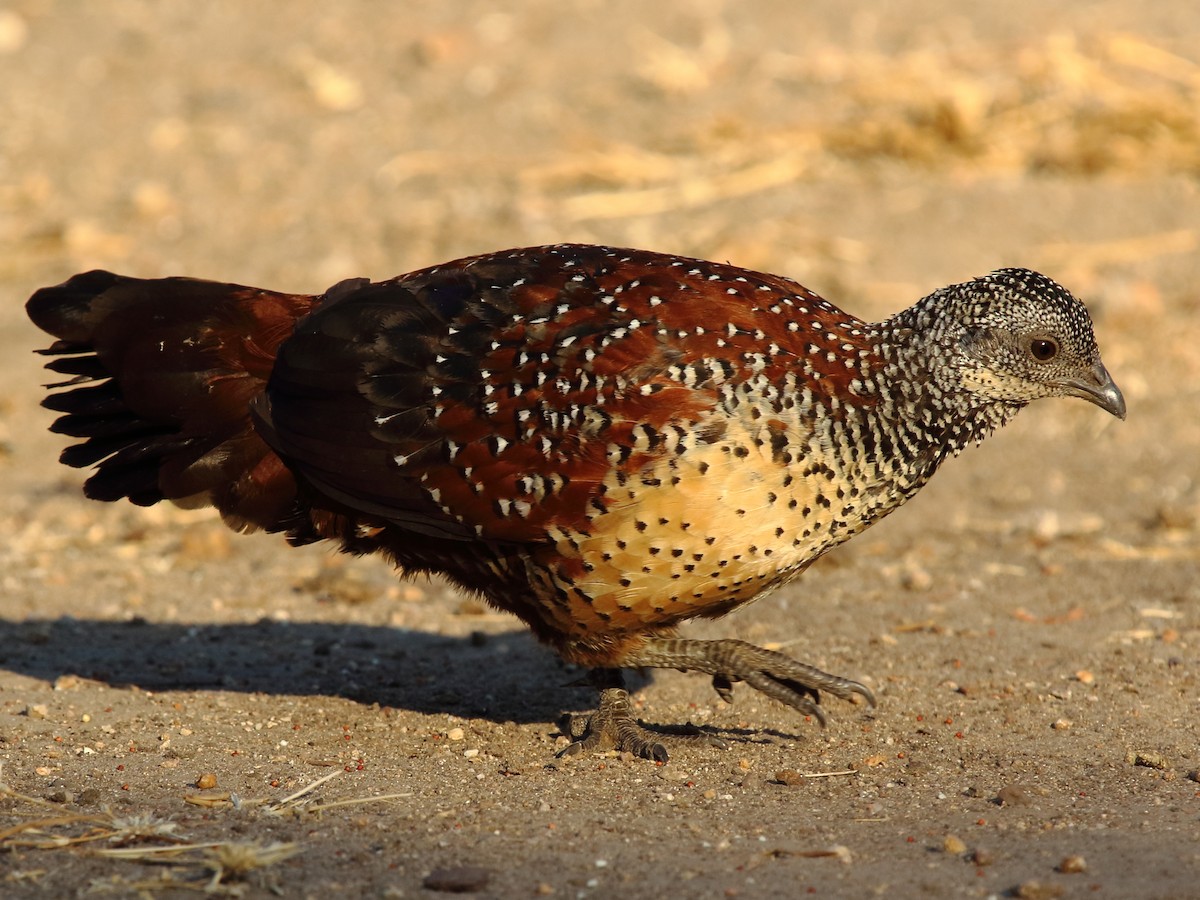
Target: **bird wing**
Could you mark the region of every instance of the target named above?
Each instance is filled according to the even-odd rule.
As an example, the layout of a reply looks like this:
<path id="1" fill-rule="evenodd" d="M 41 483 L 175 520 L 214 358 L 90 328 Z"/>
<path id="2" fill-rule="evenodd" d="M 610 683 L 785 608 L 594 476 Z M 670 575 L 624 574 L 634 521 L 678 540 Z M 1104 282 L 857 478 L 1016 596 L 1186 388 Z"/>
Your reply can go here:
<path id="1" fill-rule="evenodd" d="M 782 370 L 801 371 L 795 357 L 819 330 L 824 348 L 826 328 L 788 328 L 798 299 L 828 320 L 855 322 L 791 281 L 714 264 L 609 248 L 562 245 L 474 257 L 378 283 L 348 282 L 331 290 L 283 347 L 256 414 L 265 439 L 314 490 L 348 509 L 431 537 L 530 543 L 588 531 L 588 522 L 610 502 L 603 492 L 615 469 L 633 478 L 686 441 L 711 443 L 721 440 L 736 385 L 750 377 L 783 378 Z M 767 307 L 784 301 L 793 307 L 771 316 Z"/>

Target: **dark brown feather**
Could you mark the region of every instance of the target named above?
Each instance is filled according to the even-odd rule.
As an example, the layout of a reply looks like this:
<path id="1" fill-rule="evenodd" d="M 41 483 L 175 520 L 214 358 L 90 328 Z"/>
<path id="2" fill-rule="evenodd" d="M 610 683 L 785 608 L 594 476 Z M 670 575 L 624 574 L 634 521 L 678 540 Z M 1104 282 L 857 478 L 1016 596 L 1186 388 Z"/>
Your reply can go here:
<path id="1" fill-rule="evenodd" d="M 56 356 L 46 365 L 50 370 L 78 376 L 47 397 L 45 406 L 64 413 L 53 429 L 87 441 L 64 450 L 62 461 L 73 466 L 100 464 L 84 486 L 88 496 L 108 501 L 124 497 L 145 506 L 167 498 L 189 505 L 214 504 L 234 527 L 280 529 L 292 516 L 296 502 L 294 480 L 254 432 L 249 413 L 249 402 L 264 390 L 278 345 L 292 333 L 296 320 L 310 310 L 313 298 L 268 292 L 240 286 L 182 278 L 140 280 L 95 270 L 34 294 L 26 307 L 33 322 L 60 339 L 44 353 Z"/>

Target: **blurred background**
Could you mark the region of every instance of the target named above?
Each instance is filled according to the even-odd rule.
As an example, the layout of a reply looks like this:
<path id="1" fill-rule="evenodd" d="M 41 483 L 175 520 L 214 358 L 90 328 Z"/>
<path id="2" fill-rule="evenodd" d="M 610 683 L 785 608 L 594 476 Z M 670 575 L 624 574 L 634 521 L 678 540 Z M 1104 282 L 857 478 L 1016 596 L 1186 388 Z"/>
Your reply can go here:
<path id="1" fill-rule="evenodd" d="M 97 265 L 144 276 L 185 273 L 315 292 L 349 275 L 381 278 L 460 255 L 513 246 L 569 240 L 641 246 L 782 272 L 864 315 L 889 313 L 937 286 L 1011 263 L 1043 268 L 1084 295 L 1141 315 L 1161 303 L 1195 303 L 1200 199 L 1200 67 L 1196 59 L 1197 14 L 1188 3 L 864 3 L 696 0 L 657 3 L 560 0 L 255 4 L 27 0 L 0 4 L 0 276 L 19 300 L 28 287 Z"/>

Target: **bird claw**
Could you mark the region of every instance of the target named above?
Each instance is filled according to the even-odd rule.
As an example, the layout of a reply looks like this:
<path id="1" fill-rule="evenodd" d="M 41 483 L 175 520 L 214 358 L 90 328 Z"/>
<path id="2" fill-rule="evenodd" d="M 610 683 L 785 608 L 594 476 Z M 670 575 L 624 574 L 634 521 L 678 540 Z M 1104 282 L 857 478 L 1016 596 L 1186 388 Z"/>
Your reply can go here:
<path id="1" fill-rule="evenodd" d="M 601 686 L 599 707 L 596 711 L 582 720 L 583 727 L 578 730 L 574 727 L 580 720 L 574 720 L 568 731 L 573 741 L 557 754 L 560 758 L 576 756 L 585 752 L 613 749 L 631 753 L 636 756 L 664 764 L 670 759 L 665 743 L 698 743 L 725 750 L 725 742 L 689 724 L 677 732 L 661 734 L 650 731 L 634 717 L 628 692 L 613 683 L 619 683 L 619 672 L 614 680 L 610 669 L 591 674 L 592 683 Z"/>
<path id="2" fill-rule="evenodd" d="M 852 701 L 858 695 L 873 708 L 875 699 L 871 691 L 859 682 L 827 673 L 777 653 L 748 645 L 729 647 L 731 660 L 736 660 L 736 676 L 762 693 L 795 709 L 803 715 L 813 717 L 823 729 L 826 725 L 826 717 L 820 706 L 820 692 L 824 690 L 843 700 Z"/>
<path id="3" fill-rule="evenodd" d="M 733 684 L 739 681 L 817 721 L 824 728 L 827 720 L 819 705 L 821 690 L 848 701 L 860 698 L 873 707 L 876 701 L 871 691 L 862 683 L 821 671 L 782 654 L 736 640 L 704 641 L 674 639 L 649 639 L 636 655 L 625 658 L 629 665 L 703 671 L 711 675 L 713 689 L 725 702 L 733 701 Z M 615 749 L 660 763 L 668 762 L 667 742 L 687 742 L 725 749 L 725 742 L 688 724 L 684 733 L 664 733 L 648 729 L 634 717 L 630 698 L 619 669 L 600 668 L 589 671 L 586 681 L 600 691 L 600 703 L 595 713 L 563 729 L 573 741 L 558 753 L 559 757 L 573 757 L 589 751 Z"/>
<path id="4" fill-rule="evenodd" d="M 733 683 L 735 679 L 725 673 L 718 673 L 713 675 L 712 682 L 712 686 L 721 699 L 725 702 L 731 704 L 733 703 Z"/>
<path id="5" fill-rule="evenodd" d="M 558 757 L 571 757 L 590 751 L 612 749 L 629 752 L 639 757 L 662 763 L 668 762 L 669 755 L 663 744 L 655 739 L 634 717 L 631 710 L 628 692 L 622 688 L 611 687 L 602 689 L 598 710 L 584 719 L 582 734 L 560 752 Z M 574 738 L 575 727 L 570 729 Z"/>

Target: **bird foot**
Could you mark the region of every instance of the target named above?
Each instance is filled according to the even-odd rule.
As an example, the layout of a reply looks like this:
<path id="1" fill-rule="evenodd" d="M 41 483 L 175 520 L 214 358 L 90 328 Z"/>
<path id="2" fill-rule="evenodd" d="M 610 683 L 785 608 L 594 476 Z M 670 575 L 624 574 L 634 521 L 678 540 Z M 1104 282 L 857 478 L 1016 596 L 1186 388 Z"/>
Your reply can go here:
<path id="1" fill-rule="evenodd" d="M 779 653 L 737 640 L 705 641 L 655 638 L 647 640 L 637 652 L 623 660 L 628 665 L 701 671 L 713 675 L 713 687 L 725 701 L 732 701 L 732 684 L 741 680 L 766 695 L 815 719 L 823 728 L 827 720 L 819 706 L 821 690 L 848 701 L 860 698 L 873 708 L 875 699 L 871 691 L 861 683 L 825 672 Z"/>
<path id="2" fill-rule="evenodd" d="M 690 725 L 667 733 L 652 731 L 644 726 L 634 717 L 629 693 L 624 687 L 619 670 L 594 670 L 589 680 L 601 689 L 598 709 L 589 716 L 574 719 L 567 730 L 574 741 L 558 753 L 560 757 L 573 756 L 589 751 L 613 749 L 665 764 L 669 758 L 665 743 L 696 743 L 723 749 L 727 746 L 723 741 Z"/>

